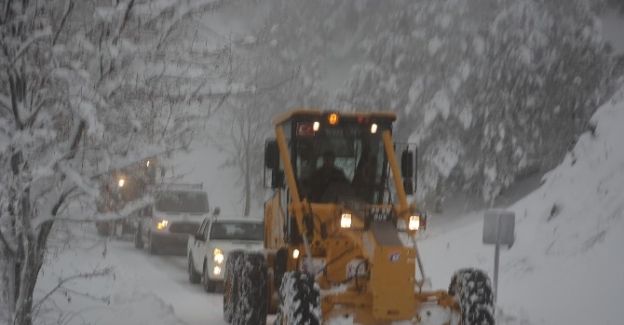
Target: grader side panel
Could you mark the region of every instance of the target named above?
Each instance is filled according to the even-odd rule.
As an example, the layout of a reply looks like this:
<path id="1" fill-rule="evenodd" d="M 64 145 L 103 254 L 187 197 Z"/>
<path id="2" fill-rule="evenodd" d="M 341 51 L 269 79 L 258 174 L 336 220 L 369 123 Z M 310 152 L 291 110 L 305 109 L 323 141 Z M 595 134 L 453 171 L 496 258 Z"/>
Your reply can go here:
<path id="1" fill-rule="evenodd" d="M 414 298 L 414 270 L 415 254 L 413 250 L 404 246 L 399 239 L 393 224 L 389 222 L 373 224 L 370 237 L 375 241 L 373 256 L 370 257 L 371 262 L 370 281 L 370 290 L 373 294 L 373 308 L 372 313 L 375 318 L 381 320 L 398 320 L 411 319 L 415 313 L 416 305 Z"/>

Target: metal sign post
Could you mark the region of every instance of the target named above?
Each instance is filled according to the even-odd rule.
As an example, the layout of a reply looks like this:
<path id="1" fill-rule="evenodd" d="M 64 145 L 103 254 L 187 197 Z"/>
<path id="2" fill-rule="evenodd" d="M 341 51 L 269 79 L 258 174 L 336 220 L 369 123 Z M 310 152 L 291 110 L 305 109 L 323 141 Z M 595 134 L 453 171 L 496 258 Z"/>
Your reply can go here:
<path id="1" fill-rule="evenodd" d="M 514 233 L 515 223 L 515 215 L 513 212 L 500 210 L 490 210 L 485 212 L 483 234 L 483 244 L 495 244 L 494 269 L 494 302 L 495 304 L 498 294 L 498 275 L 499 269 L 500 247 L 501 245 L 505 245 L 510 248 L 513 244 L 515 239 Z"/>

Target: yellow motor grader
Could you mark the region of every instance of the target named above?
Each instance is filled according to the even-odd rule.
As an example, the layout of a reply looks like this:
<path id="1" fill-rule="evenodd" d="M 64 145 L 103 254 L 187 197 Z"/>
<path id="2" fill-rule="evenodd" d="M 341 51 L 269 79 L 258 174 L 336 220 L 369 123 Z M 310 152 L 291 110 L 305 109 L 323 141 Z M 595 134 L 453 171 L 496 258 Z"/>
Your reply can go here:
<path id="1" fill-rule="evenodd" d="M 392 125 L 396 118 L 394 113 L 343 113 L 312 110 L 296 110 L 275 118 L 275 139 L 267 142 L 265 149 L 265 167 L 270 173 L 270 181 L 273 194 L 265 204 L 264 221 L 265 225 L 264 252 L 231 251 L 225 267 L 224 302 L 224 318 L 229 324 L 266 324 L 267 314 L 277 313 L 275 323 L 280 325 L 319 324 L 342 318 L 351 320 L 356 324 L 421 324 L 435 322 L 442 324 L 494 324 L 492 291 L 489 278 L 484 272 L 474 269 L 462 269 L 453 274 L 449 290 L 427 291 L 423 287 L 424 273 L 414 238 L 424 226 L 425 218 L 407 198 L 413 191 L 416 178 L 414 154 L 408 150 L 403 151 L 399 160 L 392 138 Z"/>

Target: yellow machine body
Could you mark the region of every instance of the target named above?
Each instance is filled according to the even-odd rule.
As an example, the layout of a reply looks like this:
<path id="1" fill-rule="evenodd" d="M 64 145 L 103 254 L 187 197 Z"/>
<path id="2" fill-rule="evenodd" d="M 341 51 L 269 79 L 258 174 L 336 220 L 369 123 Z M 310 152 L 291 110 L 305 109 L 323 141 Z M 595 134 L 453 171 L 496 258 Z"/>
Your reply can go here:
<path id="1" fill-rule="evenodd" d="M 275 122 L 275 139 L 279 153 L 279 168 L 283 173 L 283 184 L 275 188 L 273 195 L 265 204 L 265 245 L 268 257 L 269 274 L 273 275 L 269 288 L 270 310 L 276 311 L 278 305 L 277 292 L 281 272 L 305 269 L 316 276 L 316 280 L 321 290 L 321 308 L 324 319 L 349 316 L 358 324 L 388 324 L 395 321 L 406 321 L 419 322 L 418 313 L 423 303 L 434 303 L 454 311 L 458 308 L 453 298 L 443 291 L 423 292 L 419 290 L 416 278 L 417 247 L 407 244 L 404 239 L 416 235 L 418 231 L 407 229 L 411 217 L 419 215 L 414 205 L 408 205 L 400 169 L 396 158 L 391 127 L 396 115 L 389 113 L 340 114 L 306 110 L 292 112 L 278 118 Z M 386 190 L 393 193 L 394 200 L 387 202 L 383 199 L 355 206 L 339 202 L 312 202 L 301 193 L 302 180 L 297 179 L 296 166 L 297 160 L 291 156 L 298 126 L 295 122 L 301 119 L 318 130 L 316 122 L 322 127 L 332 127 L 330 114 L 337 114 L 337 123 L 362 121 L 365 125 L 360 129 L 375 131 L 374 136 L 380 147 L 379 155 L 383 157 L 385 184 L 394 187 Z M 350 228 L 341 227 L 341 219 L 344 214 L 350 214 Z M 384 220 L 370 220 L 375 213 L 379 215 L 392 216 Z M 303 130 L 310 136 L 310 130 Z M 372 123 L 380 124 L 372 128 Z"/>

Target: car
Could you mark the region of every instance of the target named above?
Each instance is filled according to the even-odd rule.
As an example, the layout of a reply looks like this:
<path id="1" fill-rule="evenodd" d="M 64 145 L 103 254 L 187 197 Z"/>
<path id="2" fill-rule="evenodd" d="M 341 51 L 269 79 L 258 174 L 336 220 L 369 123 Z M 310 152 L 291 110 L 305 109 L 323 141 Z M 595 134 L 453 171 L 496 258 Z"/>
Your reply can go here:
<path id="1" fill-rule="evenodd" d="M 138 220 L 134 236 L 135 247 L 141 249 L 145 246 L 150 254 L 158 254 L 165 251 L 184 256 L 189 235 L 195 234 L 202 221 L 209 213 L 207 193 L 202 190 L 201 184 L 168 184 L 158 188 L 154 192 L 154 203 L 143 210 L 143 215 Z"/>
<path id="2" fill-rule="evenodd" d="M 189 237 L 187 248 L 188 276 L 191 283 L 201 283 L 207 292 L 214 292 L 216 288 L 223 285 L 226 263 L 231 252 L 238 251 L 262 251 L 264 233 L 263 220 L 254 218 L 219 218 L 217 214 L 205 219 L 195 234 Z"/>

